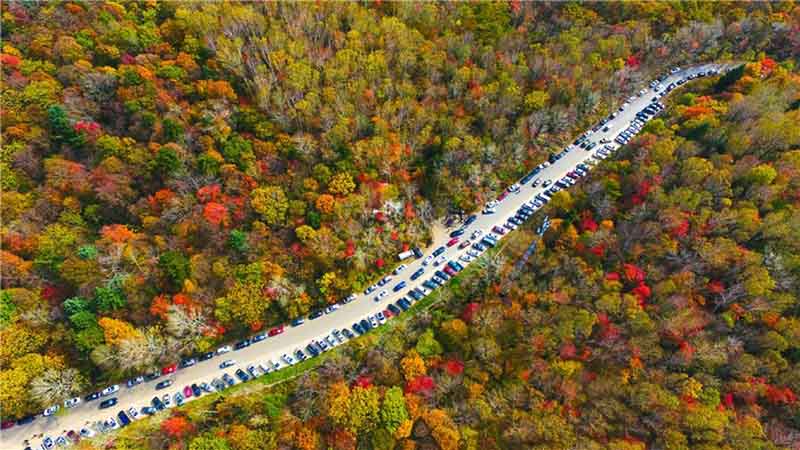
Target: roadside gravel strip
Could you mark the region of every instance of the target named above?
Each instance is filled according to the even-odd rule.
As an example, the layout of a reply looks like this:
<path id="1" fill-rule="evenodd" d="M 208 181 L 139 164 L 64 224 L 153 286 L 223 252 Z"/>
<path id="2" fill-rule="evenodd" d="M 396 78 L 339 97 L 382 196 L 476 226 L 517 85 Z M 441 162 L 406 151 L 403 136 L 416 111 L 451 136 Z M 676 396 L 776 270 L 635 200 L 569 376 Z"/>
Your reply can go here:
<path id="1" fill-rule="evenodd" d="M 492 233 L 494 227 L 503 227 L 524 205 L 533 210 L 539 209 L 534 204 L 535 197 L 556 185 L 559 180 L 565 179 L 567 187 L 575 182 L 564 178 L 580 164 L 592 165 L 607 156 L 596 153 L 605 146 L 608 150 L 604 152 L 610 154 L 621 146 L 615 140 L 637 117 L 637 113 L 653 103 L 653 98 L 666 91 L 666 87 L 681 80 L 690 80 L 702 72 L 708 74 L 709 69 L 723 72 L 732 67 L 719 64 L 707 64 L 673 72 L 653 87 L 647 87 L 640 95 L 628 99 L 628 105 L 614 117 L 587 137 L 587 141 L 597 143 L 590 151 L 571 144 L 562 156 L 516 187 L 511 188 L 502 200 L 498 201 L 493 213 L 484 214 L 479 211 L 473 222 L 466 226 L 460 242 L 447 246 L 451 238 L 445 235 L 437 239 L 425 252 L 424 256 L 407 263 L 407 267 L 387 283 L 369 294 L 358 293 L 353 301 L 341 305 L 339 309 L 294 327 L 286 326 L 283 333 L 262 340 L 242 349 L 221 355 L 130 388 L 120 385 L 120 391 L 100 399 L 117 398 L 117 404 L 107 409 L 98 409 L 99 400 L 89 402 L 83 401 L 75 407 L 47 417 L 38 415 L 33 422 L 0 431 L 0 449 L 46 449 L 60 447 L 56 442 L 61 436 L 67 444 L 66 433 L 73 429 L 77 434 L 82 428 L 90 429 L 92 433 L 100 433 L 103 427 L 97 425 L 112 417 L 119 424 L 118 412 L 151 405 L 152 397 L 169 394 L 175 407 L 174 394 L 193 384 L 209 383 L 227 373 L 239 383 L 235 373 L 239 368 L 246 372 L 249 365 L 266 365 L 268 361 L 287 366 L 282 356 L 286 354 L 293 355 L 299 349 L 308 354 L 306 347 L 310 342 L 323 340 L 334 330 L 349 329 L 356 335 L 353 324 L 387 309 L 389 305 L 404 297 L 414 303 L 408 292 L 432 278 L 437 270 L 445 271 L 446 263 L 424 265 L 425 258 L 441 246 L 445 249 L 436 259 L 443 258 L 466 266 L 467 252 L 481 252 L 471 246 L 459 249 L 459 244 L 469 239 L 476 230 L 482 230 L 482 236 L 471 240 L 473 244 L 489 234 L 501 239 L 506 234 Z M 168 379 L 173 380 L 170 388 L 155 390 L 155 384 Z M 234 360 L 235 364 L 223 370 L 218 367 L 224 360 Z M 410 276 L 424 267 L 424 274 L 412 281 Z M 395 293 L 393 287 L 404 281 L 406 286 Z M 373 298 L 385 289 L 386 295 L 378 301 Z M 196 399 L 194 395 L 183 401 Z M 531 186 L 538 180 L 537 187 Z M 550 179 L 547 187 L 542 186 Z"/>

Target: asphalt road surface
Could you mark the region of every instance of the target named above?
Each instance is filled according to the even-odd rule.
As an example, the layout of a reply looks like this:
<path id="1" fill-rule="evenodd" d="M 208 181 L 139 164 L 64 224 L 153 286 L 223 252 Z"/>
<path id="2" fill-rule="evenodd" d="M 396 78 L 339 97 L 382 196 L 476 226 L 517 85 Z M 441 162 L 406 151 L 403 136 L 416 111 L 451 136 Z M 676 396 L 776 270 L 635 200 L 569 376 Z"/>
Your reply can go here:
<path id="1" fill-rule="evenodd" d="M 83 402 L 74 408 L 49 417 L 38 415 L 32 423 L 0 431 L 0 449 L 24 449 L 27 438 L 32 449 L 39 449 L 45 436 L 55 439 L 70 430 L 76 431 L 95 423 L 116 416 L 118 411 L 149 406 L 152 398 L 167 393 L 173 395 L 184 387 L 193 383 L 209 382 L 225 372 L 233 376 L 236 369 L 258 364 L 270 360 L 286 365 L 281 359 L 282 354 L 292 354 L 297 349 L 303 349 L 310 341 L 323 338 L 334 329 L 351 328 L 353 324 L 370 315 L 385 310 L 389 303 L 398 300 L 410 290 L 433 276 L 433 272 L 444 267 L 426 266 L 425 274 L 413 282 L 410 275 L 423 265 L 424 257 L 405 262 L 409 266 L 386 285 L 367 295 L 359 292 L 356 300 L 344 305 L 338 310 L 295 327 L 286 326 L 284 333 L 253 344 L 244 349 L 217 356 L 165 377 L 130 388 L 120 385 L 120 391 L 106 398 L 117 397 L 118 404 L 106 410 L 99 409 L 100 400 Z M 517 192 L 508 194 L 498 205 L 494 214 L 477 213 L 479 218 L 468 226 L 462 240 L 467 239 L 474 230 L 483 230 L 485 236 L 496 225 L 502 225 L 524 204 L 546 189 L 541 184 L 535 188 L 529 182 Z M 656 92 L 648 87 L 644 93 L 631 100 L 625 110 L 607 124 L 610 129 L 605 132 L 599 130 L 588 137 L 595 142 L 607 137 L 615 149 L 620 146 L 613 141 L 618 133 L 627 128 L 638 112 L 650 103 Z M 571 145 L 570 150 L 563 157 L 541 171 L 534 179 L 550 180 L 554 183 L 591 157 L 604 145 L 599 143 L 591 152 Z M 665 86 L 683 77 L 713 68 L 723 72 L 728 68 L 722 65 L 706 64 L 678 71 L 660 83 Z M 460 249 L 455 244 L 443 253 L 447 260 L 456 260 L 470 248 Z M 445 236 L 426 249 L 425 256 L 429 255 L 437 248 L 445 245 L 450 238 Z M 155 391 L 154 384 L 168 378 L 174 380 L 171 388 Z M 219 363 L 232 358 L 237 364 L 224 370 L 219 369 Z M 373 301 L 373 297 L 384 288 L 389 292 L 380 302 Z M 391 289 L 400 281 L 406 281 L 407 286 L 398 293 Z"/>

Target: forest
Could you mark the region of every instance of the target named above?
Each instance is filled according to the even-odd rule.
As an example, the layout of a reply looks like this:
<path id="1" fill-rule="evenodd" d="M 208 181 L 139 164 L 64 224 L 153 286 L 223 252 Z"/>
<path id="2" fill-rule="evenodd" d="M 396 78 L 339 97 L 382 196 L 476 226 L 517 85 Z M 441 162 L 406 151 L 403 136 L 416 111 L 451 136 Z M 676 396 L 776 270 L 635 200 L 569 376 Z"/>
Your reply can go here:
<path id="1" fill-rule="evenodd" d="M 432 223 L 455 212 L 474 211 L 670 66 L 719 61 L 741 65 L 729 75 L 689 83 L 666 99 L 668 109 L 615 157 L 602 163 L 584 183 L 556 195 L 546 208 L 553 224 L 522 271 L 514 264 L 536 237 L 531 224 L 513 233 L 504 249 L 487 255 L 448 285 L 436 303 L 337 350 L 316 369 L 274 386 L 263 386 L 177 409 L 124 430 L 105 448 L 217 450 L 282 449 L 793 449 L 800 446 L 800 54 L 800 5 L 794 2 L 757 3 L 655 2 L 307 3 L 10 1 L 2 3 L 2 122 L 0 230 L 0 409 L 4 419 L 22 417 L 70 396 L 126 379 L 299 317 L 360 290 L 393 268 L 398 252 L 429 243 Z"/>

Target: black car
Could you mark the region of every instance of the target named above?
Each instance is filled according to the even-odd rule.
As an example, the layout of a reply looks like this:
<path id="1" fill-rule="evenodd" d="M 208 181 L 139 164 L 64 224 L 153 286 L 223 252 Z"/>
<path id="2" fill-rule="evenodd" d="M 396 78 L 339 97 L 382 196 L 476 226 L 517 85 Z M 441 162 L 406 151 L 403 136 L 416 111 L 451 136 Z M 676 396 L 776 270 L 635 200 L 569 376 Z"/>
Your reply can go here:
<path id="1" fill-rule="evenodd" d="M 446 248 L 447 247 L 441 246 L 434 251 L 433 254 L 434 257 L 438 257 L 440 255 L 445 252 Z"/>
<path id="2" fill-rule="evenodd" d="M 397 301 L 397 305 L 405 311 L 406 310 L 410 308 L 411 306 L 410 302 L 408 302 L 405 298 L 401 298 L 401 299 Z"/>
<path id="3" fill-rule="evenodd" d="M 394 315 L 398 315 L 402 312 L 400 308 L 399 308 L 393 304 L 389 304 L 387 307 L 387 309 L 393 313 Z"/>
<path id="4" fill-rule="evenodd" d="M 221 380 L 217 378 L 214 378 L 211 383 L 217 391 L 221 391 L 227 388 L 226 383 Z"/>
<path id="5" fill-rule="evenodd" d="M 179 364 L 179 368 L 184 368 L 192 366 L 196 364 L 197 360 L 194 358 L 186 358 L 182 360 L 181 360 Z"/>
<path id="6" fill-rule="evenodd" d="M 348 339 L 352 339 L 355 337 L 354 335 L 349 329 L 345 328 L 340 332 Z"/>
<path id="7" fill-rule="evenodd" d="M 202 390 L 197 384 L 193 384 L 191 385 L 191 389 L 192 391 L 194 396 L 197 397 L 201 396 L 203 391 Z"/>
<path id="8" fill-rule="evenodd" d="M 464 225 L 464 226 L 468 226 L 474 222 L 477 218 L 478 216 L 474 214 L 472 215 L 471 215 L 465 220 Z M 535 173 L 533 172 L 530 173 L 531 176 L 535 176 Z"/>
<path id="9" fill-rule="evenodd" d="M 162 400 L 157 396 L 154 396 L 151 402 L 154 407 L 159 411 L 164 410 L 165 406 Z"/>
<path id="10" fill-rule="evenodd" d="M 412 247 L 412 252 L 413 252 L 416 258 L 420 258 L 423 256 L 423 252 L 418 247 L 414 247 L 413 249 Z"/>
<path id="11" fill-rule="evenodd" d="M 435 271 L 435 275 L 441 278 L 446 281 L 450 279 L 450 276 L 440 270 Z"/>
<path id="12" fill-rule="evenodd" d="M 241 369 L 237 369 L 235 372 L 238 378 L 244 382 L 248 381 L 250 378 L 250 376 L 245 372 Z"/>
<path id="13" fill-rule="evenodd" d="M 311 320 L 313 320 L 322 316 L 323 315 L 323 311 L 322 310 L 318 310 L 313 312 L 307 317 Z"/>
<path id="14" fill-rule="evenodd" d="M 368 320 L 362 319 L 359 323 L 361 326 L 365 331 L 366 332 L 370 330 L 372 328 Z"/>
<path id="15" fill-rule="evenodd" d="M 16 421 L 17 426 L 28 424 L 34 421 L 36 417 L 37 416 L 31 415 L 22 418 Z"/>
<path id="16" fill-rule="evenodd" d="M 207 352 L 200 356 L 199 359 L 201 361 L 205 361 L 210 359 L 214 357 L 215 353 L 213 352 Z"/>
<path id="17" fill-rule="evenodd" d="M 84 397 L 84 401 L 88 402 L 96 400 L 100 398 L 101 397 L 101 393 L 99 392 L 94 392 Z"/>
<path id="18" fill-rule="evenodd" d="M 419 278 L 424 272 L 425 271 L 424 268 L 420 268 L 412 274 L 410 278 L 411 280 L 415 280 Z"/>
<path id="19" fill-rule="evenodd" d="M 319 351 L 312 345 L 310 344 L 306 346 L 306 350 L 313 356 L 315 357 L 319 355 Z"/>
<path id="20" fill-rule="evenodd" d="M 130 424 L 131 422 L 130 418 L 129 418 L 125 412 L 126 411 L 119 411 L 117 415 L 121 427 L 124 427 Z"/>
<path id="21" fill-rule="evenodd" d="M 266 339 L 267 338 L 267 334 L 265 333 L 261 333 L 256 335 L 252 338 L 252 342 L 254 343 L 262 341 Z"/>
<path id="22" fill-rule="evenodd" d="M 304 361 L 308 357 L 302 352 L 303 351 L 299 349 L 294 352 L 294 356 L 300 361 Z"/>
<path id="23" fill-rule="evenodd" d="M 117 404 L 118 401 L 116 397 L 112 398 L 110 398 L 102 401 L 99 405 L 100 410 L 101 409 L 106 409 L 111 407 Z"/>
<path id="24" fill-rule="evenodd" d="M 250 346 L 251 344 L 250 339 L 246 339 L 236 343 L 234 347 L 235 350 L 240 350 Z"/>
<path id="25" fill-rule="evenodd" d="M 352 326 L 353 329 L 360 335 L 365 333 L 365 331 L 361 326 L 359 323 L 354 323 Z"/>
<path id="26" fill-rule="evenodd" d="M 174 380 L 168 379 L 160 382 L 156 384 L 155 389 L 158 390 L 166 388 L 172 385 L 173 381 Z"/>
<path id="27" fill-rule="evenodd" d="M 151 381 L 160 377 L 160 372 L 156 371 L 153 372 L 148 374 L 147 373 L 144 377 L 146 383 L 147 382 Z"/>
<path id="28" fill-rule="evenodd" d="M 233 386 L 235 384 L 235 380 L 229 374 L 225 373 L 222 376 L 223 381 L 229 385 L 229 386 Z"/>
<path id="29" fill-rule="evenodd" d="M 140 411 L 143 414 L 150 415 L 154 415 L 157 411 L 158 410 L 154 407 L 150 406 L 144 406 L 146 407 L 142 407 Z"/>
<path id="30" fill-rule="evenodd" d="M 462 235 L 465 233 L 465 229 L 463 228 L 459 228 L 450 233 L 449 237 L 454 238 Z"/>

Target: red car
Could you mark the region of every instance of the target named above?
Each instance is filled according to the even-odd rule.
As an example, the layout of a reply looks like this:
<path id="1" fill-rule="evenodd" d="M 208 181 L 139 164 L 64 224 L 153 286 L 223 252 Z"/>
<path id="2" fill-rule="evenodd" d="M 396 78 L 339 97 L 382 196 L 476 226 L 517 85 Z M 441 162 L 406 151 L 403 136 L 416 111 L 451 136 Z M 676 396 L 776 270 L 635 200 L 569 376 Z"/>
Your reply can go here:
<path id="1" fill-rule="evenodd" d="M 273 328 L 269 330 L 268 335 L 269 337 L 273 337 L 284 332 L 284 325 L 280 325 L 280 326 Z"/>
<path id="2" fill-rule="evenodd" d="M 164 367 L 161 371 L 162 375 L 168 375 L 173 373 L 176 372 L 177 368 L 177 364 L 172 364 L 172 365 Z"/>
<path id="3" fill-rule="evenodd" d="M 185 386 L 183 390 L 183 394 L 185 398 L 193 397 L 192 396 L 193 392 L 190 386 Z"/>
<path id="4" fill-rule="evenodd" d="M 451 277 L 456 275 L 456 272 L 449 266 L 445 266 L 443 270 L 449 275 L 451 276 Z"/>
<path id="5" fill-rule="evenodd" d="M 508 193 L 508 191 L 503 191 L 496 200 L 501 201 L 503 200 L 507 197 Z"/>
<path id="6" fill-rule="evenodd" d="M 447 244 L 448 247 L 452 247 L 454 245 L 459 242 L 459 238 L 457 237 L 448 241 Z"/>
<path id="7" fill-rule="evenodd" d="M 383 311 L 384 316 L 388 319 L 394 316 L 394 314 L 389 310 L 387 309 Z"/>
<path id="8" fill-rule="evenodd" d="M 8 420 L 10 421 L 3 421 L 0 427 L 0 429 L 4 429 L 2 430 L 8 429 L 14 426 L 15 424 L 16 423 L 12 420 Z"/>

